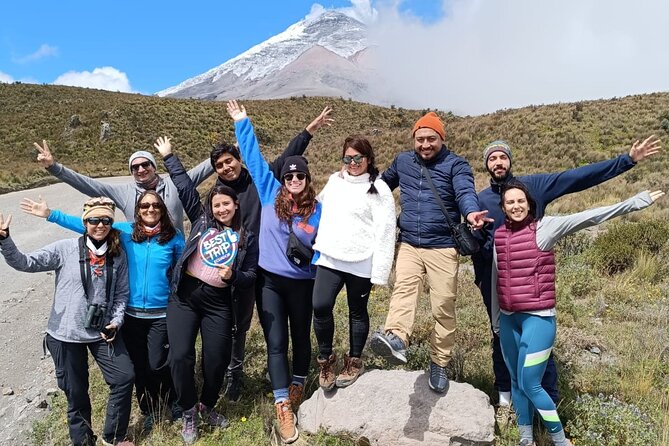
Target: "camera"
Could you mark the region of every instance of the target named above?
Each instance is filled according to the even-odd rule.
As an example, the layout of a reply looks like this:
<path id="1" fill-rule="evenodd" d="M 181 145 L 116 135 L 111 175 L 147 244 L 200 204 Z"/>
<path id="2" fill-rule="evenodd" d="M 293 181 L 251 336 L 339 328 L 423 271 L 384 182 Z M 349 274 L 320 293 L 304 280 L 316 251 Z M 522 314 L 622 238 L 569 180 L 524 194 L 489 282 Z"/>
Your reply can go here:
<path id="1" fill-rule="evenodd" d="M 89 304 L 87 308 L 86 317 L 85 319 L 84 328 L 99 331 L 101 331 L 105 326 L 106 305 L 102 304 Z"/>

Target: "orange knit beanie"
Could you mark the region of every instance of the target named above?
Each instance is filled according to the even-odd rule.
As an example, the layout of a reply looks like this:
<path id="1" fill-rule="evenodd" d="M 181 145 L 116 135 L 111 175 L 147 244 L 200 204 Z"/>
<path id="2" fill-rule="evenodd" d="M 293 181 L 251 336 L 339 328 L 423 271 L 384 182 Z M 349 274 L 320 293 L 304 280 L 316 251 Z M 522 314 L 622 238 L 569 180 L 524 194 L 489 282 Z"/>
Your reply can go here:
<path id="1" fill-rule="evenodd" d="M 412 133 L 412 137 L 418 129 L 425 128 L 429 128 L 433 130 L 439 134 L 442 140 L 445 139 L 445 130 L 443 122 L 435 112 L 428 112 L 416 122 L 413 128 Z"/>

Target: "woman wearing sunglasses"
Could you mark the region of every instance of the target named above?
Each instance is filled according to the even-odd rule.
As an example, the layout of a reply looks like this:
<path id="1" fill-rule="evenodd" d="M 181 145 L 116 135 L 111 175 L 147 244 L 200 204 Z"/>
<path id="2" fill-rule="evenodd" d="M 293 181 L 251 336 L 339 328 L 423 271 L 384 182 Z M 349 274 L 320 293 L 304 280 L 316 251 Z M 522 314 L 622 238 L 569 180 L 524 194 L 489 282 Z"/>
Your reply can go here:
<path id="1" fill-rule="evenodd" d="M 242 220 L 237 193 L 229 186 L 214 186 L 207 195 L 205 202 L 201 203 L 196 186 L 177 157 L 172 154 L 172 146 L 169 137 L 158 138 L 154 146 L 161 154 L 171 178 L 177 188 L 181 202 L 192 225 L 188 241 L 175 269 L 167 315 L 167 325 L 170 343 L 170 366 L 179 404 L 184 409 L 183 418 L 182 437 L 188 445 L 197 439 L 197 415 L 211 426 L 224 428 L 228 424 L 226 418 L 215 410 L 225 374 L 231 358 L 232 336 L 236 328 L 236 302 L 248 294 L 248 289 L 254 285 L 258 260 L 258 245 L 254 234 L 242 226 Z M 231 230 L 236 234 L 237 253 L 232 264 L 212 266 L 203 259 L 201 240 L 213 231 L 220 235 L 222 231 Z M 203 383 L 199 398 L 195 381 L 196 340 L 198 331 L 201 335 Z"/>
<path id="2" fill-rule="evenodd" d="M 274 395 L 279 434 L 285 443 L 294 442 L 298 437 L 294 412 L 301 401 L 311 355 L 310 335 L 312 310 L 311 299 L 316 268 L 311 263 L 312 252 L 311 248 L 319 225 L 321 206 L 316 200 L 306 160 L 303 156 L 291 156 L 286 159 L 281 170 L 280 181 L 275 178 L 269 166 L 262 156 L 253 128 L 244 108 L 239 106 L 236 101 L 229 101 L 227 105 L 228 113 L 235 122 L 235 131 L 240 150 L 255 184 L 261 203 L 259 278 L 262 291 L 257 303 L 258 312 L 265 337 L 268 353 L 268 367 Z M 292 377 L 288 360 L 288 350 L 289 334 L 292 342 Z"/>
<path id="3" fill-rule="evenodd" d="M 326 391 L 351 385 L 365 369 L 361 357 L 369 331 L 369 317 L 367 306 L 372 284 L 385 285 L 388 280 L 394 256 L 396 219 L 394 199 L 388 186 L 379 178 L 373 148 L 367 139 L 361 136 L 350 136 L 343 142 L 342 159 L 344 170 L 333 174 L 317 198 L 324 208 L 314 249 L 320 254 L 316 262 L 317 268 L 313 295 L 314 329 L 319 344 L 319 385 Z M 333 350 L 334 323 L 333 310 L 336 298 L 345 284 L 349 314 L 349 349 L 340 372 L 336 373 L 336 356 Z"/>
<path id="4" fill-rule="evenodd" d="M 70 437 L 73 445 L 95 445 L 97 440 L 91 428 L 91 404 L 88 392 L 89 379 L 88 355 L 90 351 L 110 389 L 102 440 L 105 445 L 132 445 L 126 438 L 129 420 L 134 376 L 132 363 L 122 338 L 116 335 L 124 320 L 124 312 L 128 298 L 128 265 L 120 243 L 118 231 L 111 228 L 116 205 L 104 196 L 86 201 L 81 219 L 85 227 L 83 235 L 79 238 L 58 241 L 26 255 L 18 249 L 9 235 L 10 216 L 5 220 L 0 213 L 0 251 L 10 267 L 23 272 L 56 271 L 54 299 L 44 342 L 53 359 L 58 386 L 65 393 L 68 404 L 67 416 Z"/>
<path id="5" fill-rule="evenodd" d="M 176 230 L 170 219 L 166 206 L 159 194 L 151 189 L 140 194 L 135 205 L 134 222 L 115 222 L 112 227 L 120 232 L 120 241 L 127 256 L 130 293 L 126 310 L 124 328 L 121 332 L 134 366 L 136 395 L 141 412 L 144 416 L 144 431 L 150 432 L 162 404 L 172 405 L 172 417 L 180 416 L 180 410 L 174 403 L 174 394 L 167 360 L 169 343 L 167 333 L 166 314 L 172 271 L 184 248 L 183 234 Z M 49 208 L 44 200 L 35 201 L 25 198 L 21 204 L 21 209 L 26 213 L 45 218 L 49 221 L 79 233 L 85 229 L 79 218 Z"/>

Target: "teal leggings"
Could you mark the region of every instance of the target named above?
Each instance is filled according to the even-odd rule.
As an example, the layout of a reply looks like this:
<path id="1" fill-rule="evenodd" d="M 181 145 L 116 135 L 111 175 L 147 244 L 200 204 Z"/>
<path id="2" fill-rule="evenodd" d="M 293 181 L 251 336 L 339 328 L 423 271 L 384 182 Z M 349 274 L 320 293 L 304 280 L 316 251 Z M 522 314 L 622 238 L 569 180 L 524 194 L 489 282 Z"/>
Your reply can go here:
<path id="1" fill-rule="evenodd" d="M 503 357 L 512 379 L 512 398 L 517 416 L 518 425 L 532 425 L 534 409 L 538 411 L 546 428 L 552 433 L 562 431 L 562 425 L 557 413 L 555 404 L 540 384 L 556 337 L 556 317 L 543 317 L 526 313 L 518 312 L 509 315 L 502 313 L 500 317 L 500 337 Z"/>

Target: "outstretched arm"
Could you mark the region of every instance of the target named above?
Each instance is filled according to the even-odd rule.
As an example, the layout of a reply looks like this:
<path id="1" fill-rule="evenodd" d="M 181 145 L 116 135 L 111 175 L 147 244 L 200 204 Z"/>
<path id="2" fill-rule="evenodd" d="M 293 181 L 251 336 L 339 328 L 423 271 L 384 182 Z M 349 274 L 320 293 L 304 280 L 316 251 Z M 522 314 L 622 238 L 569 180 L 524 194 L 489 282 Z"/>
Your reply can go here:
<path id="1" fill-rule="evenodd" d="M 252 124 L 247 116 L 245 108 L 239 105 L 236 100 L 232 100 L 227 103 L 227 109 L 228 113 L 235 123 L 235 131 L 241 154 L 248 168 L 257 189 L 260 200 L 263 205 L 273 200 L 275 191 L 280 185 L 279 181 L 276 179 L 269 166 L 262 156 Z"/>
<path id="2" fill-rule="evenodd" d="M 8 265 L 17 271 L 28 272 L 36 272 L 51 271 L 57 269 L 61 263 L 58 246 L 63 242 L 61 241 L 56 242 L 28 254 L 24 254 L 17 248 L 9 234 L 9 228 L 12 218 L 10 214 L 6 219 L 0 212 L 0 252 L 4 257 Z"/>
<path id="3" fill-rule="evenodd" d="M 36 141 L 33 146 L 38 150 L 37 162 L 50 173 L 75 189 L 84 194 L 92 197 L 99 196 L 106 196 L 113 200 L 119 207 L 124 205 L 123 195 L 117 186 L 106 184 L 99 181 L 78 173 L 56 162 L 49 148 L 46 139 L 41 147 Z"/>
<path id="4" fill-rule="evenodd" d="M 177 189 L 181 203 L 188 216 L 189 220 L 193 223 L 200 217 L 203 211 L 196 185 L 186 171 L 182 163 L 172 152 L 172 147 L 170 138 L 166 137 L 159 137 L 154 145 L 163 158 L 166 167 L 173 182 Z"/>
<path id="5" fill-rule="evenodd" d="M 540 249 L 546 251 L 553 248 L 558 241 L 563 237 L 585 228 L 597 225 L 616 217 L 639 210 L 643 209 L 651 205 L 665 193 L 661 191 L 644 191 L 622 202 L 613 205 L 596 208 L 574 214 L 563 216 L 547 216 L 542 218 L 537 225 L 537 233 L 536 237 L 537 243 Z"/>
<path id="6" fill-rule="evenodd" d="M 335 120 L 329 116 L 332 110 L 330 106 L 326 106 L 322 112 L 302 131 L 291 140 L 283 153 L 270 163 L 270 167 L 275 177 L 280 180 L 280 172 L 285 159 L 290 156 L 297 155 L 302 155 L 307 148 L 312 137 L 318 130 L 324 126 L 330 126 Z"/>
<path id="7" fill-rule="evenodd" d="M 557 173 L 532 175 L 522 179 L 528 184 L 533 195 L 546 206 L 555 199 L 567 194 L 579 192 L 607 181 L 633 168 L 636 164 L 660 152 L 661 148 L 661 141 L 654 134 L 642 142 L 636 141 L 632 146 L 628 154 L 624 154 L 612 159 L 591 164 Z M 544 209 L 538 209 L 539 216 L 543 215 Z"/>

